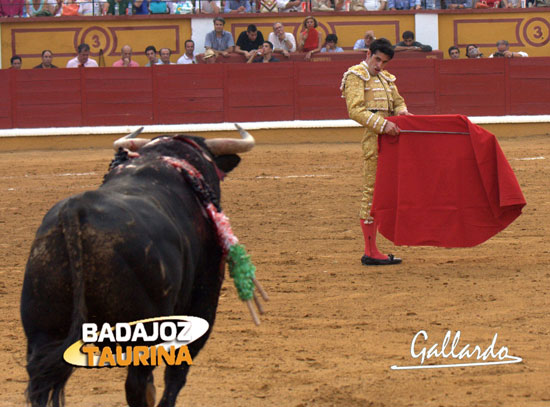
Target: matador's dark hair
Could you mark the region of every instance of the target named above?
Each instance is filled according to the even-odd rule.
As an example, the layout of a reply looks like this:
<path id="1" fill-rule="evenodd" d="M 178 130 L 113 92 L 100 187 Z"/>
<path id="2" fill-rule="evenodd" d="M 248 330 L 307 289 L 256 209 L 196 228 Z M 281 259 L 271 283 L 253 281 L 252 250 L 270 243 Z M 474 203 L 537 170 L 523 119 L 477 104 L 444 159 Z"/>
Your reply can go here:
<path id="1" fill-rule="evenodd" d="M 370 45 L 369 49 L 370 49 L 372 55 L 373 55 L 378 51 L 388 56 L 392 59 L 394 55 L 394 50 L 392 45 L 390 41 L 385 38 L 381 38 L 374 40 Z"/>

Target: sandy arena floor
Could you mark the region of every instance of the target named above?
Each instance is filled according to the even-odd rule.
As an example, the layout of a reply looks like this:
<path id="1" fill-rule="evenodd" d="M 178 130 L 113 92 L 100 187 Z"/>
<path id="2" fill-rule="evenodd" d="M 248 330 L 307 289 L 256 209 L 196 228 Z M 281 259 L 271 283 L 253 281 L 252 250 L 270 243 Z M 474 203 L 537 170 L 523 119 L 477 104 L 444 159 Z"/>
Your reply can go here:
<path id="1" fill-rule="evenodd" d="M 470 249 L 396 247 L 381 238 L 381 248 L 404 257 L 404 264 L 388 268 L 361 267 L 362 239 L 357 217 L 361 166 L 358 143 L 303 144 L 261 144 L 244 156 L 241 164 L 223 184 L 223 207 L 232 221 L 233 229 L 253 257 L 259 279 L 272 297 L 260 327 L 255 327 L 229 279 L 225 282 L 213 335 L 191 368 L 188 383 L 180 395 L 179 406 L 287 406 L 294 407 L 317 406 L 448 406 L 550 406 L 550 293 L 549 218 L 550 139 L 543 135 L 499 140 L 517 176 L 528 203 L 523 214 L 508 229 L 478 247 Z M 0 153 L 0 297 L 1 301 L 0 406 L 23 405 L 27 377 L 25 369 L 25 339 L 19 317 L 20 292 L 26 260 L 34 234 L 46 211 L 59 199 L 98 186 L 113 154 L 109 149 L 64 150 Z M 488 347 L 497 332 L 496 348 L 507 346 L 510 354 L 524 358 L 523 364 L 397 371 L 390 370 L 390 365 L 419 365 L 410 355 L 411 340 L 420 329 L 429 333 L 428 346 L 441 342 L 447 331 L 461 331 L 461 345 Z M 66 390 L 67 406 L 124 406 L 124 369 L 78 370 L 73 375 Z M 161 368 L 156 371 L 157 397 L 162 389 Z M 454 363 L 450 360 L 438 359 L 439 363 Z"/>

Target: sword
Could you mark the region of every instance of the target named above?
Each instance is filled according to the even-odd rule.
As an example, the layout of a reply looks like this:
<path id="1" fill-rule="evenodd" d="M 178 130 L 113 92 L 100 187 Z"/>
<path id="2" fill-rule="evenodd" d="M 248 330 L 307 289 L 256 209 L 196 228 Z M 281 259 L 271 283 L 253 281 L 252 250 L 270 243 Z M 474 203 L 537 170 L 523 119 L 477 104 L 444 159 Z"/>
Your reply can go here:
<path id="1" fill-rule="evenodd" d="M 453 134 L 468 135 L 471 133 L 467 132 L 461 132 L 441 131 L 435 131 L 415 130 L 400 130 L 400 133 L 420 133 L 439 134 Z"/>

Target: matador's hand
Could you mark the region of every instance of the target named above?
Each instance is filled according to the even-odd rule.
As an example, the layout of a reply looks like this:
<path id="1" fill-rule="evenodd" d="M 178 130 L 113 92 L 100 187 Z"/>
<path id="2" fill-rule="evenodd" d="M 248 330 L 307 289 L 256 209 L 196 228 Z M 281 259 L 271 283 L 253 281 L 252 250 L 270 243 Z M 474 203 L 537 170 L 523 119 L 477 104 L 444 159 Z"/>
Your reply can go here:
<path id="1" fill-rule="evenodd" d="M 404 110 L 400 112 L 399 111 L 398 116 L 404 115 L 408 116 L 410 115 L 414 115 L 410 113 L 406 110 Z"/>
<path id="2" fill-rule="evenodd" d="M 400 134 L 400 130 L 398 126 L 394 123 L 390 121 L 387 121 L 385 126 L 384 129 L 384 134 L 390 135 L 392 136 L 396 136 Z"/>

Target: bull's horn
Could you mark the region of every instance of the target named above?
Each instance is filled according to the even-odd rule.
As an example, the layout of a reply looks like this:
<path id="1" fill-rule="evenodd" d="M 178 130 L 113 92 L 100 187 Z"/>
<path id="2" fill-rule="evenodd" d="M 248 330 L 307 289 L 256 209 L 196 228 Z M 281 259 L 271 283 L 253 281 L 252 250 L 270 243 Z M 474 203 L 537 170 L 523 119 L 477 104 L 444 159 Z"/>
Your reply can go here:
<path id="1" fill-rule="evenodd" d="M 249 151 L 254 147 L 255 141 L 252 135 L 251 135 L 239 125 L 235 123 L 235 126 L 241 135 L 242 140 L 230 138 L 217 138 L 204 140 L 207 146 L 214 155 L 222 155 L 242 153 Z"/>
<path id="2" fill-rule="evenodd" d="M 141 147 L 146 144 L 150 141 L 150 139 L 136 138 L 139 134 L 143 131 L 144 127 L 140 127 L 140 128 L 133 132 L 116 140 L 113 144 L 113 147 L 116 152 L 120 147 L 127 149 L 131 151 L 137 151 Z"/>

